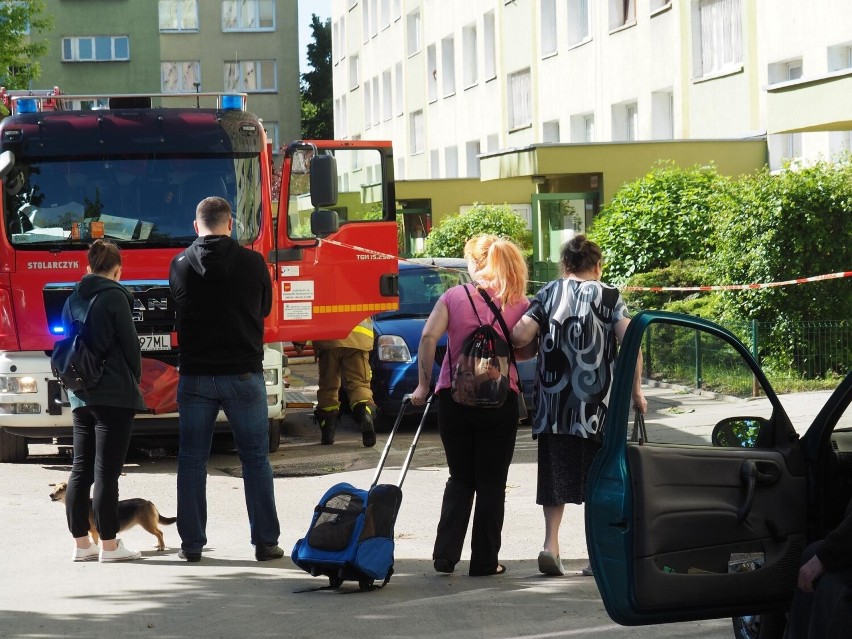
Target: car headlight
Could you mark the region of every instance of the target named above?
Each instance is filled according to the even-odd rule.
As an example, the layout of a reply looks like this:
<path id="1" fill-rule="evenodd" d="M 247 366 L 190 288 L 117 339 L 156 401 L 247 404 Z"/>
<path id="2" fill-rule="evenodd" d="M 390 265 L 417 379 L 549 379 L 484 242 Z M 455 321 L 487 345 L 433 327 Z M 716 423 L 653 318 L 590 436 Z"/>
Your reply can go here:
<path id="1" fill-rule="evenodd" d="M 383 335 L 379 337 L 377 347 L 377 354 L 379 361 L 394 362 L 403 362 L 407 363 L 412 361 L 410 350 L 402 337 L 394 335 Z"/>
<path id="2" fill-rule="evenodd" d="M 36 393 L 38 390 L 35 378 L 31 376 L 0 376 L 0 393 Z"/>
<path id="3" fill-rule="evenodd" d="M 266 386 L 274 386 L 278 384 L 278 370 L 274 368 L 268 368 L 263 370 L 264 382 Z"/>

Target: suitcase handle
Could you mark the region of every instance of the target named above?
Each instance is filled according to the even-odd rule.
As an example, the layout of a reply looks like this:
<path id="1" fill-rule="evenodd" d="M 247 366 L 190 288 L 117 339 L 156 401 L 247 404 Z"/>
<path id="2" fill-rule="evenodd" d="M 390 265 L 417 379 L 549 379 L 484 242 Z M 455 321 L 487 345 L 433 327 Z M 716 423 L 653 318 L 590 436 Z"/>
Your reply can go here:
<path id="1" fill-rule="evenodd" d="M 401 407 L 383 450 L 371 485 L 371 489 L 377 485 L 380 476 L 391 447 L 394 437 L 405 413 L 406 408 L 410 404 L 411 398 L 411 394 L 406 394 L 403 398 Z M 397 485 L 401 487 L 406 475 L 419 439 L 420 435 L 431 405 L 434 395 L 431 393 L 427 399 L 423 415 L 414 436 L 403 464 L 398 478 Z"/>

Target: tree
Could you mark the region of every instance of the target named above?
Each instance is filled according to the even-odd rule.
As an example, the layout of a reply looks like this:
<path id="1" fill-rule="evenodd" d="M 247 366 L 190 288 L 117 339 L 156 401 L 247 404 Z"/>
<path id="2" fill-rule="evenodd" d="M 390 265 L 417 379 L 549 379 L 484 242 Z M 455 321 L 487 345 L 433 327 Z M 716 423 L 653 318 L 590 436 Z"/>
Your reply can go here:
<path id="1" fill-rule="evenodd" d="M 488 205 L 476 203 L 467 213 L 445 216 L 429 234 L 425 243 L 425 255 L 437 257 L 463 257 L 464 246 L 468 239 L 476 235 L 486 233 L 503 236 L 513 240 L 521 249 L 525 256 L 529 258 L 532 248 L 532 236 L 525 223 L 508 205 Z"/>
<path id="2" fill-rule="evenodd" d="M 333 139 L 333 125 L 331 20 L 327 19 L 323 22 L 316 14 L 312 14 L 311 26 L 313 41 L 307 45 L 307 56 L 308 64 L 313 70 L 302 74 L 301 98 L 302 136 L 306 139 Z"/>
<path id="3" fill-rule="evenodd" d="M 0 84 L 8 89 L 28 89 L 32 79 L 40 76 L 40 66 L 37 59 L 47 53 L 48 45 L 46 41 L 33 41 L 33 35 L 37 32 L 49 31 L 53 23 L 52 17 L 45 15 L 43 0 L 14 0 L 0 3 L 0 77 Z"/>

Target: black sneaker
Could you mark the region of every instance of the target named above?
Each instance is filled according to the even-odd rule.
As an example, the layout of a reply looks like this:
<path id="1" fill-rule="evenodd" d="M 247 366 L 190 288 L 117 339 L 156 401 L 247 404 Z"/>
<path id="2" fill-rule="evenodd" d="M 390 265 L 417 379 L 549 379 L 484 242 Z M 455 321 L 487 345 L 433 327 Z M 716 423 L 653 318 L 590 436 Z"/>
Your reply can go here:
<path id="1" fill-rule="evenodd" d="M 184 551 L 182 548 L 178 553 L 178 557 L 187 561 L 188 562 L 200 562 L 201 558 L 201 552 Z"/>
<path id="2" fill-rule="evenodd" d="M 259 561 L 266 561 L 283 558 L 285 552 L 276 544 L 257 544 L 255 552 L 256 560 Z"/>
<path id="3" fill-rule="evenodd" d="M 328 411 L 317 408 L 314 412 L 314 417 L 320 428 L 321 432 L 321 444 L 326 445 L 330 445 L 334 443 L 337 423 L 339 419 L 339 410 L 332 410 Z"/>

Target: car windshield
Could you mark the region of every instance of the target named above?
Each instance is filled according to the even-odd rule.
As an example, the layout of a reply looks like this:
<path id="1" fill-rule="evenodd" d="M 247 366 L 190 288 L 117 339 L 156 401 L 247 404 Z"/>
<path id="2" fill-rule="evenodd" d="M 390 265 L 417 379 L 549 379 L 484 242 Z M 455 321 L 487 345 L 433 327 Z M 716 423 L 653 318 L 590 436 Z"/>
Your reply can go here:
<path id="1" fill-rule="evenodd" d="M 442 267 L 429 267 L 425 266 L 416 268 L 401 268 L 399 275 L 399 310 L 382 314 L 380 316 L 428 316 L 439 298 L 445 291 L 453 286 L 470 281 L 470 277 L 466 270 L 460 270 Z"/>
<path id="2" fill-rule="evenodd" d="M 20 159 L 4 183 L 4 210 L 6 232 L 11 244 L 20 249 L 35 248 L 43 250 L 49 245 L 69 248 L 97 237 L 110 238 L 125 246 L 136 247 L 188 245 L 196 236 L 193 226 L 196 204 L 207 196 L 219 196 L 229 201 L 235 216 L 234 237 L 243 244 L 250 243 L 257 236 L 260 220 L 260 171 L 256 153 L 239 157 L 205 156 L 142 156 L 108 157 L 96 159 L 56 158 L 34 160 Z"/>

